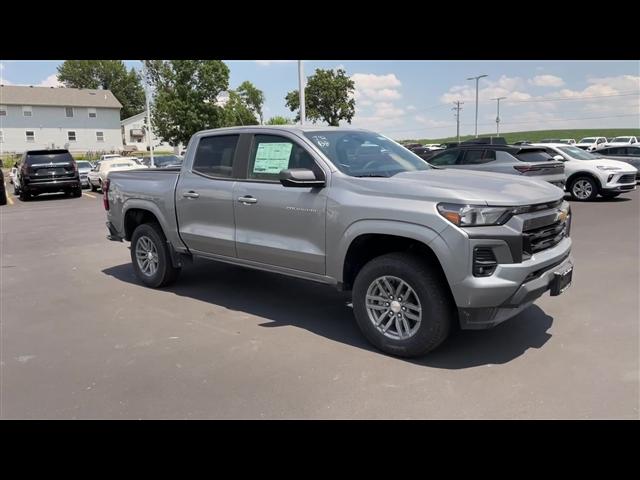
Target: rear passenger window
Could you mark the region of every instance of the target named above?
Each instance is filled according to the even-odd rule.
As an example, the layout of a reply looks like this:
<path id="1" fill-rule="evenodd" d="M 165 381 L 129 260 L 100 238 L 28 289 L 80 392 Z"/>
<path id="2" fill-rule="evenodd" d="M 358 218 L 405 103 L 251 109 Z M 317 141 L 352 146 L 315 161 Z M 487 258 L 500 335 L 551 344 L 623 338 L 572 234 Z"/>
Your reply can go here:
<path id="1" fill-rule="evenodd" d="M 547 153 L 543 151 L 525 151 L 516 155 L 519 160 L 525 162 L 543 162 L 553 160 L 553 158 Z"/>
<path id="2" fill-rule="evenodd" d="M 458 156 L 459 152 L 457 151 L 452 151 L 448 152 L 445 152 L 441 154 L 435 156 L 428 160 L 428 163 L 438 166 L 447 166 L 454 165 Z"/>
<path id="3" fill-rule="evenodd" d="M 239 135 L 228 135 L 224 136 L 216 136 L 204 137 L 200 139 L 196 152 L 192 170 L 205 175 L 217 177 L 232 177 L 233 167 L 233 160 Z"/>
<path id="4" fill-rule="evenodd" d="M 317 165 L 309 153 L 303 148 L 291 140 L 284 137 L 272 135 L 255 135 L 249 162 L 249 167 L 248 178 L 278 181 L 280 171 L 287 169 L 300 168 L 310 169 L 316 174 L 316 178 L 322 178 L 323 174 L 321 169 Z"/>
<path id="5" fill-rule="evenodd" d="M 461 164 L 466 165 L 471 165 L 482 164 L 490 162 L 495 160 L 495 152 L 491 150 L 470 150 L 465 152 L 463 159 Z"/>

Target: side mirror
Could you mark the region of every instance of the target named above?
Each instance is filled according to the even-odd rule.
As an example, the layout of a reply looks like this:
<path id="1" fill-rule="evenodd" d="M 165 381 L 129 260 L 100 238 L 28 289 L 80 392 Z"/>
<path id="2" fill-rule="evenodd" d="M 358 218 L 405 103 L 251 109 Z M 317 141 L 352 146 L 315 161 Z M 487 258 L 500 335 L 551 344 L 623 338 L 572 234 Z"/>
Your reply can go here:
<path id="1" fill-rule="evenodd" d="M 292 169 L 287 169 L 280 171 L 279 178 L 281 184 L 286 187 L 323 187 L 326 183 L 324 179 L 317 179 L 315 174 L 311 169 L 297 168 Z"/>
<path id="2" fill-rule="evenodd" d="M 565 159 L 562 155 L 558 154 L 553 156 L 553 159 L 559 161 L 565 161 Z"/>

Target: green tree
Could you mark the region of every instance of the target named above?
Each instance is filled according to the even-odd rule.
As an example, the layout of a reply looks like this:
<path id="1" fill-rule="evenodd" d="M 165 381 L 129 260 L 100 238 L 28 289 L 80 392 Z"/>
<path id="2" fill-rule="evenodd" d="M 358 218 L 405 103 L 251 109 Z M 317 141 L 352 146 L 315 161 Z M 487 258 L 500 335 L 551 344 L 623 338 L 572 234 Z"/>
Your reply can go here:
<path id="1" fill-rule="evenodd" d="M 154 60 L 146 62 L 150 81 L 155 90 L 152 111 L 152 121 L 155 129 L 154 133 L 172 145 L 186 144 L 194 133 L 200 130 L 227 126 L 230 118 L 229 109 L 218 104 L 218 97 L 221 92 L 228 90 L 229 68 L 220 60 Z"/>
<path id="2" fill-rule="evenodd" d="M 126 118 L 139 113 L 145 109 L 145 103 L 144 92 L 140 77 L 134 69 L 127 70 L 123 61 L 119 60 L 67 60 L 58 67 L 57 79 L 67 87 L 96 89 L 101 87 L 111 91 L 122 105 L 121 118 Z"/>
<path id="3" fill-rule="evenodd" d="M 293 124 L 293 121 L 283 116 L 274 116 L 269 119 L 266 123 L 268 125 L 286 125 Z"/>
<path id="4" fill-rule="evenodd" d="M 246 101 L 240 93 L 237 91 L 230 91 L 228 100 L 224 106 L 224 116 L 225 114 L 224 126 L 253 125 L 258 124 L 257 118 L 251 106 L 246 103 Z"/>
<path id="5" fill-rule="evenodd" d="M 345 120 L 350 124 L 355 112 L 355 101 L 353 97 L 355 86 L 354 81 L 349 78 L 344 69 L 330 70 L 316 69 L 314 75 L 310 76 L 305 87 L 305 111 L 306 117 L 314 122 L 320 120 L 331 126 L 339 126 L 340 120 Z M 299 93 L 297 89 L 288 93 L 285 98 L 287 107 L 292 111 L 298 111 L 295 120 L 300 121 L 299 108 Z"/>
<path id="6" fill-rule="evenodd" d="M 264 93 L 256 87 L 249 81 L 245 81 L 235 90 L 239 95 L 248 108 L 258 116 L 261 124 L 263 123 L 263 110 L 262 110 L 265 99 Z"/>

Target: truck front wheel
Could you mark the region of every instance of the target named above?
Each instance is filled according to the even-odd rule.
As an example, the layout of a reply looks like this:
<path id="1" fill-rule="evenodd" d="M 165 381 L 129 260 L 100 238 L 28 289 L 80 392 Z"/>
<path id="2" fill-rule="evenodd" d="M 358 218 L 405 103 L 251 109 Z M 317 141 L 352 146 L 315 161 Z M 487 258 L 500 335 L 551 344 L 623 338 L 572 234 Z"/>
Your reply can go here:
<path id="1" fill-rule="evenodd" d="M 131 241 L 131 257 L 134 270 L 137 277 L 146 285 L 153 288 L 157 288 L 165 286 L 175 281 L 180 271 L 180 268 L 174 267 L 171 261 L 169 248 L 165 237 L 160 226 L 156 223 L 146 223 L 138 226 L 133 233 Z"/>
<path id="2" fill-rule="evenodd" d="M 404 357 L 415 357 L 424 355 L 439 346 L 447 337 L 452 325 L 454 315 L 443 279 L 430 265 L 417 255 L 397 252 L 384 255 L 369 261 L 359 272 L 354 283 L 353 294 L 353 307 L 358 326 L 367 339 L 376 347 L 388 354 Z"/>

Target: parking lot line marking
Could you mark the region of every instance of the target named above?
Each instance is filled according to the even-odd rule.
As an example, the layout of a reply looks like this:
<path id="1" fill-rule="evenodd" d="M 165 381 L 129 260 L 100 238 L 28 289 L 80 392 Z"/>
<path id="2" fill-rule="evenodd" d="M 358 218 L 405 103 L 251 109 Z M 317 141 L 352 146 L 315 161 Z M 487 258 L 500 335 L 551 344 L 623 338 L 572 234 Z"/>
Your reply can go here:
<path id="1" fill-rule="evenodd" d="M 91 198 L 95 198 L 94 199 L 98 197 L 95 196 L 87 193 L 83 193 L 83 195 Z"/>

